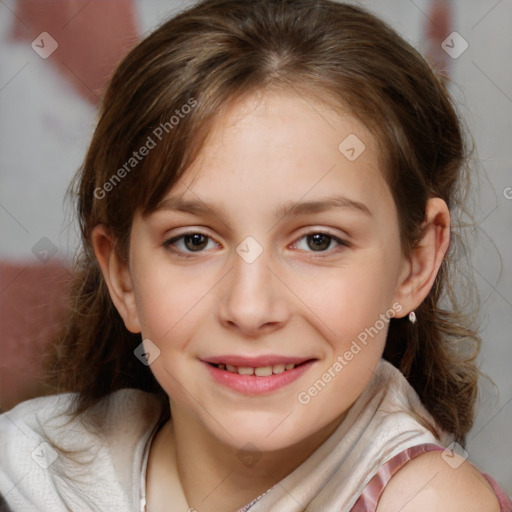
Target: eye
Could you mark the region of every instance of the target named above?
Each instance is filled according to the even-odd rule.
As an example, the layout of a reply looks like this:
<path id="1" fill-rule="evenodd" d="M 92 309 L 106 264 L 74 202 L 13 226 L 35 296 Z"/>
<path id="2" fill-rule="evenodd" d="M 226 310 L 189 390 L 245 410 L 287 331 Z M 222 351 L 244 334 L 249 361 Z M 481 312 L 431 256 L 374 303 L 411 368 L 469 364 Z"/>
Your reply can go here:
<path id="1" fill-rule="evenodd" d="M 213 245 L 213 247 L 218 246 L 208 235 L 200 232 L 189 232 L 165 241 L 163 245 L 179 257 L 189 258 L 194 253 L 202 253 L 208 246 L 209 240 Z M 345 247 L 348 247 L 348 243 L 339 238 L 324 232 L 312 232 L 301 237 L 293 246 L 298 246 L 301 241 L 306 240 L 306 248 L 297 247 L 307 252 L 328 253 L 337 252 Z M 333 243 L 337 244 L 333 250 L 327 250 Z"/>
<path id="2" fill-rule="evenodd" d="M 163 245 L 177 255 L 183 257 L 191 257 L 190 253 L 198 253 L 202 252 L 208 244 L 208 240 L 212 241 L 214 246 L 217 245 L 210 237 L 200 232 L 189 232 L 166 241 Z M 180 249 L 175 247 L 181 245 Z"/>
<path id="3" fill-rule="evenodd" d="M 348 243 L 335 236 L 322 232 L 313 232 L 305 235 L 292 245 L 299 246 L 300 241 L 305 240 L 306 249 L 302 248 L 308 252 L 322 252 L 320 253 L 328 252 L 330 253 L 337 252 L 343 248 L 348 246 Z M 327 251 L 333 242 L 338 245 L 333 251 Z"/>

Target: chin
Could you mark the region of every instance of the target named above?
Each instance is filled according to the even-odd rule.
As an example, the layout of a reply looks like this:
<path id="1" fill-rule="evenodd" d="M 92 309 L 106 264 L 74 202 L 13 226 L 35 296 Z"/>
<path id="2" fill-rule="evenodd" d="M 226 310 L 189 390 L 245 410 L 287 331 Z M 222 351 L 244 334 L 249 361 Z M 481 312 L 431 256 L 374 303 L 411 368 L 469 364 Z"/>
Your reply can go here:
<path id="1" fill-rule="evenodd" d="M 318 419 L 309 429 L 304 417 L 299 417 L 296 410 L 291 409 L 290 411 L 270 414 L 266 412 L 256 412 L 252 414 L 246 411 L 242 414 L 237 412 L 232 417 L 224 416 L 222 424 L 223 428 L 216 424 L 209 426 L 213 428 L 213 435 L 218 438 L 221 442 L 230 446 L 237 450 L 251 450 L 263 452 L 269 452 L 285 449 L 298 443 L 316 432 L 319 426 Z M 311 419 L 316 416 L 310 415 Z"/>

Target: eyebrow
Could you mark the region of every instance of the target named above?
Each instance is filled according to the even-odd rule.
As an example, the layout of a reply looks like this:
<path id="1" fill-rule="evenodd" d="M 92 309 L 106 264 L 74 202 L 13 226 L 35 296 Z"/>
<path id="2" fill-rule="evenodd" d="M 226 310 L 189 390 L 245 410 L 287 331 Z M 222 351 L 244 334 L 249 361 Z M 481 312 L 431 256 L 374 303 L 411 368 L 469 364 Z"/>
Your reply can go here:
<path id="1" fill-rule="evenodd" d="M 312 201 L 289 201 L 284 203 L 274 210 L 274 215 L 277 219 L 290 215 L 301 215 L 319 213 L 335 208 L 340 208 L 358 211 L 372 218 L 371 210 L 363 203 L 343 196 L 332 196 Z M 199 200 L 186 200 L 179 197 L 169 197 L 160 202 L 155 209 L 155 212 L 165 210 L 178 211 L 196 214 L 202 214 L 206 215 L 211 214 L 223 216 L 226 219 L 229 215 L 223 206 L 212 204 Z"/>

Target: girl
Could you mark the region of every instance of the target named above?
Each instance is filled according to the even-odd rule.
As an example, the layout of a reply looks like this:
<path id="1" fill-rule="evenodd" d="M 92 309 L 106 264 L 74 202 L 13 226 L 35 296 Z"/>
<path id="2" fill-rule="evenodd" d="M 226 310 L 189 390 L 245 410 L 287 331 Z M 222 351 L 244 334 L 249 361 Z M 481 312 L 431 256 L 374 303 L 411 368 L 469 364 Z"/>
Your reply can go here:
<path id="1" fill-rule="evenodd" d="M 451 306 L 450 214 L 460 203 L 466 150 L 458 118 L 444 85 L 419 54 L 386 25 L 360 8 L 326 0 L 206 0 L 168 21 L 133 49 L 119 66 L 104 97 L 99 122 L 76 183 L 77 207 L 84 248 L 76 263 L 72 306 L 50 367 L 57 394 L 22 403 L 0 417 L 0 492 L 10 510 L 73 511 L 378 511 L 511 511 L 511 503 L 495 481 L 472 466 L 462 446 L 472 425 L 478 373 L 475 361 L 480 342 L 460 311 Z"/>

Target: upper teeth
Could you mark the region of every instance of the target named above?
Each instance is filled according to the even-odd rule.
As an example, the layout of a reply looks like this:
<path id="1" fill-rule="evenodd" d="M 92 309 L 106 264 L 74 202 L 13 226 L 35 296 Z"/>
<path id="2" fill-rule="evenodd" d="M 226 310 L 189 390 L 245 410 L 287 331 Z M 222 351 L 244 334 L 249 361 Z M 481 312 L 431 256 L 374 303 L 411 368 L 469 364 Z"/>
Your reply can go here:
<path id="1" fill-rule="evenodd" d="M 289 364 L 278 364 L 270 366 L 260 367 L 247 367 L 241 366 L 237 367 L 232 365 L 226 364 L 217 364 L 218 368 L 227 370 L 228 372 L 237 373 L 241 375 L 269 376 L 273 374 L 278 374 L 282 373 L 286 370 L 290 370 L 294 368 L 297 364 L 291 363 Z"/>

